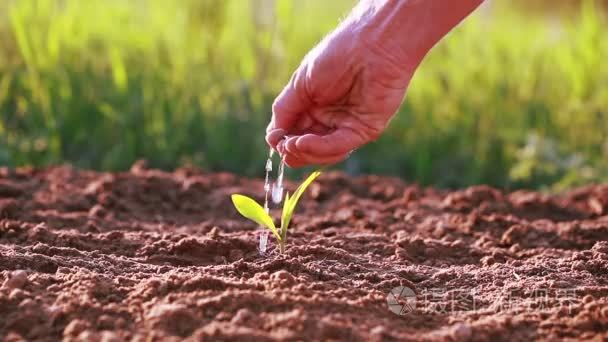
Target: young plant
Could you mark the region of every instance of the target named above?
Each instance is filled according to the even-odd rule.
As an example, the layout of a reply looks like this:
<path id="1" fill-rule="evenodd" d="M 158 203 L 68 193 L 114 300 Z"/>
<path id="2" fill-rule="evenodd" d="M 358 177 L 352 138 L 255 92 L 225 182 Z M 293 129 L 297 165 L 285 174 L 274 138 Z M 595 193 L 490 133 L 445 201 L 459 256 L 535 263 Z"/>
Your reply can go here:
<path id="1" fill-rule="evenodd" d="M 243 216 L 265 227 L 271 231 L 277 241 L 279 247 L 280 253 L 284 253 L 286 242 L 286 235 L 289 224 L 295 210 L 297 204 L 300 198 L 306 189 L 321 173 L 320 171 L 315 171 L 302 183 L 291 196 L 287 193 L 284 200 L 281 218 L 281 226 L 277 229 L 271 216 L 265 211 L 263 207 L 254 200 L 246 196 L 238 194 L 234 194 L 231 196 L 233 204 L 239 213 Z"/>

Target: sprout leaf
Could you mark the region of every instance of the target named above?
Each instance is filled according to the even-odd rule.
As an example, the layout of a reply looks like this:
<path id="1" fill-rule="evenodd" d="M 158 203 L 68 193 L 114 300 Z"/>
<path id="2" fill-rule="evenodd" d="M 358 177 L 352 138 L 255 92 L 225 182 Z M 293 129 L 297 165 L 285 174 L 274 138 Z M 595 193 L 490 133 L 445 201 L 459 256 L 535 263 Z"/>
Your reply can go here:
<path id="1" fill-rule="evenodd" d="M 275 236 L 280 242 L 281 237 L 272 219 L 262 206 L 261 206 L 254 200 L 246 196 L 238 194 L 233 194 L 231 197 L 234 205 L 238 212 L 243 216 L 269 229 Z"/>
<path id="2" fill-rule="evenodd" d="M 297 204 L 301 196 L 309 185 L 322 173 L 318 171 L 315 171 L 298 187 L 291 197 L 286 197 L 282 214 L 281 221 L 281 227 L 283 234 L 288 229 L 289 223 L 294 212 Z"/>

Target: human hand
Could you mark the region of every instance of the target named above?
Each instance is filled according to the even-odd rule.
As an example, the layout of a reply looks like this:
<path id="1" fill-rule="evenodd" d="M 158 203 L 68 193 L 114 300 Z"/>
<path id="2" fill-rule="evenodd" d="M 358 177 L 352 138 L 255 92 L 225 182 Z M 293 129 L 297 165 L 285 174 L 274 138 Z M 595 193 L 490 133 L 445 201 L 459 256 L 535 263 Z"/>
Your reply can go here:
<path id="1" fill-rule="evenodd" d="M 274 103 L 272 120 L 268 126 L 266 139 L 270 146 L 274 148 L 285 158 L 285 162 L 292 167 L 299 167 L 311 164 L 332 164 L 343 160 L 355 149 L 377 138 L 385 129 L 401 103 L 417 62 L 405 60 L 393 56 L 381 46 L 382 41 L 370 42 L 360 23 L 347 23 L 324 39 L 321 43 L 308 53 Z"/>

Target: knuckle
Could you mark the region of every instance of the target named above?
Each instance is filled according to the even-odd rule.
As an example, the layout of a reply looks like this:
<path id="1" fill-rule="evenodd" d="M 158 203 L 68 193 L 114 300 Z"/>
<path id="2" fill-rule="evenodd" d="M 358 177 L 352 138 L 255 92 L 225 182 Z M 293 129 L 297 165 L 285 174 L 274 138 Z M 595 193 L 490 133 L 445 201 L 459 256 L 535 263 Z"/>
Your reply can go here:
<path id="1" fill-rule="evenodd" d="M 280 100 L 281 102 L 281 97 L 279 97 L 274 100 L 274 101 L 271 108 L 272 110 L 273 115 L 277 115 L 281 111 L 281 107 Z"/>

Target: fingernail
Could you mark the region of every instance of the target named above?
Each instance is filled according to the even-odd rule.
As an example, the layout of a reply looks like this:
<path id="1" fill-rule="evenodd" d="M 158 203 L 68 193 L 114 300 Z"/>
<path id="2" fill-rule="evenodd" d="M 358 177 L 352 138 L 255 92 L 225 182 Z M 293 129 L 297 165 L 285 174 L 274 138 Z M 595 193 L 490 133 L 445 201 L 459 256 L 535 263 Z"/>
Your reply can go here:
<path id="1" fill-rule="evenodd" d="M 276 149 L 278 153 L 282 156 L 285 154 L 285 140 L 280 140 L 276 145 L 275 149 Z"/>
<path id="2" fill-rule="evenodd" d="M 266 135 L 266 139 L 268 143 L 272 146 L 275 146 L 285 137 L 284 130 L 280 129 L 277 130 L 273 130 L 267 133 Z"/>
<path id="3" fill-rule="evenodd" d="M 298 137 L 289 137 L 284 140 L 285 142 L 285 147 L 288 152 L 292 154 L 296 154 L 297 152 L 296 144 L 297 138 Z"/>

